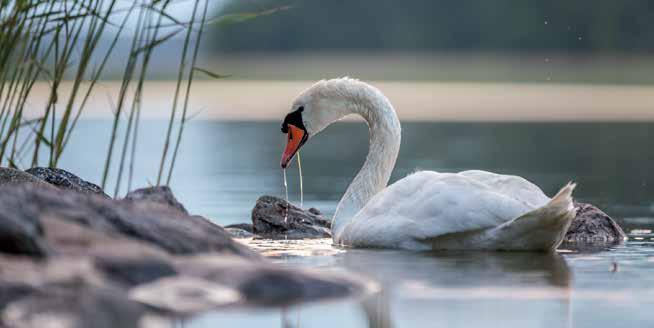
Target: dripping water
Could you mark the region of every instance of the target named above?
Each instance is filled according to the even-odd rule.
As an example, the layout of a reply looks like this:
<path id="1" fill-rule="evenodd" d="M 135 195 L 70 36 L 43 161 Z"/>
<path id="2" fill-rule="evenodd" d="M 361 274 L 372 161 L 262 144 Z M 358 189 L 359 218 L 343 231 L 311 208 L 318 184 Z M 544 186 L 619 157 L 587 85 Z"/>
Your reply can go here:
<path id="1" fill-rule="evenodd" d="M 300 153 L 298 150 L 297 155 L 297 159 L 299 176 L 300 190 L 300 208 L 303 208 L 303 183 L 302 170 Z"/>
<path id="2" fill-rule="evenodd" d="M 288 215 L 288 209 L 289 203 L 288 190 L 287 177 L 286 170 L 284 167 L 283 172 L 284 185 L 285 193 L 285 200 L 287 204 L 287 210 L 286 208 L 285 214 L 284 223 L 287 223 Z"/>

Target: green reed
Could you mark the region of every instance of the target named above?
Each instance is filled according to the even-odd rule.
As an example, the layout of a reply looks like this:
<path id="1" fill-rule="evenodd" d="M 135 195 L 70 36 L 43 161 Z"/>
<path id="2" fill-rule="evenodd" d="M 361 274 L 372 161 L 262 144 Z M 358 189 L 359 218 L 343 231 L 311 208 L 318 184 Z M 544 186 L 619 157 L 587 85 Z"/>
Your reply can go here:
<path id="1" fill-rule="evenodd" d="M 116 104 L 109 139 L 106 145 L 107 149 L 102 175 L 102 187 L 106 187 L 113 169 L 117 169 L 114 195 L 119 194 L 127 166 L 127 190 L 131 189 L 138 140 L 143 90 L 148 79 L 148 66 L 158 47 L 177 36 L 183 37 L 183 46 L 178 63 L 175 92 L 171 107 L 156 182 L 162 183 L 166 170 L 165 182 L 170 183 L 186 122 L 192 83 L 198 71 L 211 78 L 227 77 L 195 66 L 205 26 L 211 24 L 221 25 L 241 22 L 288 8 L 269 9 L 258 13 L 229 14 L 207 19 L 209 0 L 178 0 L 193 7 L 193 13 L 186 19 L 175 18 L 169 11 L 175 0 L 0 0 L 0 165 L 21 168 L 42 165 L 57 167 L 91 98 L 99 93 L 96 89 L 111 58 L 124 58 L 118 95 L 110 101 Z M 34 104 L 29 101 L 37 81 L 39 85 L 47 84 L 46 104 Z M 127 55 L 117 52 L 118 39 L 130 39 L 130 47 Z M 137 22 L 135 31 L 125 28 L 130 20 Z M 28 117 L 26 109 L 38 114 Z M 99 47 L 100 42 L 109 43 L 104 47 Z M 177 132 L 172 128 L 178 124 Z"/>

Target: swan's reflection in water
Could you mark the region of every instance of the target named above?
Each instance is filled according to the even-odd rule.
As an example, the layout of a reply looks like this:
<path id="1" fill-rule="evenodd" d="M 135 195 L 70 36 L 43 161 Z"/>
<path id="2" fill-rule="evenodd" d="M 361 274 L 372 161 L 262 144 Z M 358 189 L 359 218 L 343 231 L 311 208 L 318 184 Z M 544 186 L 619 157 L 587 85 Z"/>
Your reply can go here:
<path id="1" fill-rule="evenodd" d="M 654 244 L 629 244 L 594 253 L 572 252 L 550 254 L 505 252 L 439 252 L 427 253 L 385 250 L 342 249 L 333 247 L 329 239 L 295 241 L 243 240 L 251 247 L 257 248 L 275 262 L 286 267 L 310 267 L 325 270 L 344 270 L 373 279 L 380 283 L 381 289 L 378 293 L 362 297 L 299 305 L 281 311 L 272 309 L 260 310 L 245 309 L 227 312 L 217 312 L 193 321 L 188 327 L 236 326 L 241 327 L 434 327 L 599 327 L 611 322 L 620 322 L 630 326 L 654 322 L 654 315 L 650 309 L 654 302 Z M 614 270 L 614 261 L 620 270 Z"/>
<path id="2" fill-rule="evenodd" d="M 519 312 L 529 310 L 530 306 L 511 304 L 527 301 L 533 303 L 548 302 L 548 315 L 557 317 L 557 326 L 565 326 L 569 313 L 568 309 L 571 280 L 571 272 L 564 258 L 558 254 L 471 252 L 412 252 L 389 250 L 373 250 L 345 249 L 333 247 L 328 239 L 320 240 L 292 241 L 249 240 L 245 242 L 283 265 L 292 266 L 300 264 L 321 267 L 325 269 L 342 268 L 378 281 L 383 289 L 379 292 L 351 302 L 350 308 L 357 307 L 364 322 L 359 322 L 355 327 L 385 327 L 431 325 L 438 323 L 450 323 L 460 315 L 463 319 L 489 310 L 490 315 L 496 310 L 511 306 Z M 320 324 L 321 319 L 313 311 L 314 306 L 300 307 L 284 312 L 283 327 L 295 326 L 294 318 L 298 314 L 305 319 L 306 326 L 329 326 Z M 532 312 L 541 312 L 539 307 Z"/>
<path id="3" fill-rule="evenodd" d="M 454 320 L 464 320 L 460 323 L 484 323 L 475 320 L 474 316 L 483 315 L 485 311 L 500 313 L 506 308 L 522 301 L 547 302 L 560 327 L 571 321 L 569 316 L 571 272 L 564 258 L 557 254 L 468 252 L 412 253 L 393 251 L 352 250 L 338 255 L 343 266 L 355 272 L 372 276 L 382 283 L 383 291 L 367 298 L 360 304 L 370 327 L 394 327 L 393 322 L 411 322 L 425 324 L 450 323 Z M 496 318 L 485 323 L 507 323 L 511 320 Z M 518 311 L 530 311 L 529 306 L 517 306 Z"/>

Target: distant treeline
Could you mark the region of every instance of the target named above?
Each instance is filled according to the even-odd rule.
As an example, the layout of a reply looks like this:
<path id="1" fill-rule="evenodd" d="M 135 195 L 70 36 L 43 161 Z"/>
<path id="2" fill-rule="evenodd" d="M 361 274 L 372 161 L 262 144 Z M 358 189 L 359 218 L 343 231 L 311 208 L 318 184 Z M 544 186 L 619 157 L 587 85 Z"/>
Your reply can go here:
<path id="1" fill-rule="evenodd" d="M 215 47 L 221 51 L 305 51 L 328 50 L 484 51 L 495 52 L 563 51 L 574 52 L 654 52 L 654 1 L 650 0 L 293 0 L 233 0 L 224 9 L 224 13 L 239 12 L 259 12 L 270 8 L 288 6 L 293 8 L 240 24 L 222 27 L 214 34 Z"/>

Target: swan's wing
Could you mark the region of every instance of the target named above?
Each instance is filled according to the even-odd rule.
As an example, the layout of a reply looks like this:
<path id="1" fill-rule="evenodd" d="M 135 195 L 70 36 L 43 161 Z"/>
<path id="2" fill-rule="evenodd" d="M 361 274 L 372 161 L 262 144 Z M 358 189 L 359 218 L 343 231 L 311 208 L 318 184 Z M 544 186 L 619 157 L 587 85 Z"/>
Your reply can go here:
<path id="1" fill-rule="evenodd" d="M 539 187 L 527 180 L 521 177 L 513 175 L 505 175 L 479 170 L 470 170 L 457 173 L 460 175 L 471 178 L 481 183 L 486 185 L 493 190 L 503 194 L 527 205 L 531 207 L 541 207 L 548 203 L 550 200 L 542 191 Z"/>
<path id="2" fill-rule="evenodd" d="M 416 247 L 399 244 L 432 238 L 446 234 L 478 230 L 493 227 L 516 218 L 538 206 L 517 199 L 507 194 L 511 189 L 495 189 L 496 185 L 489 185 L 467 174 L 443 173 L 420 171 L 396 182 L 375 196 L 351 221 L 338 238 L 341 242 L 355 246 L 392 246 L 410 248 Z"/>

